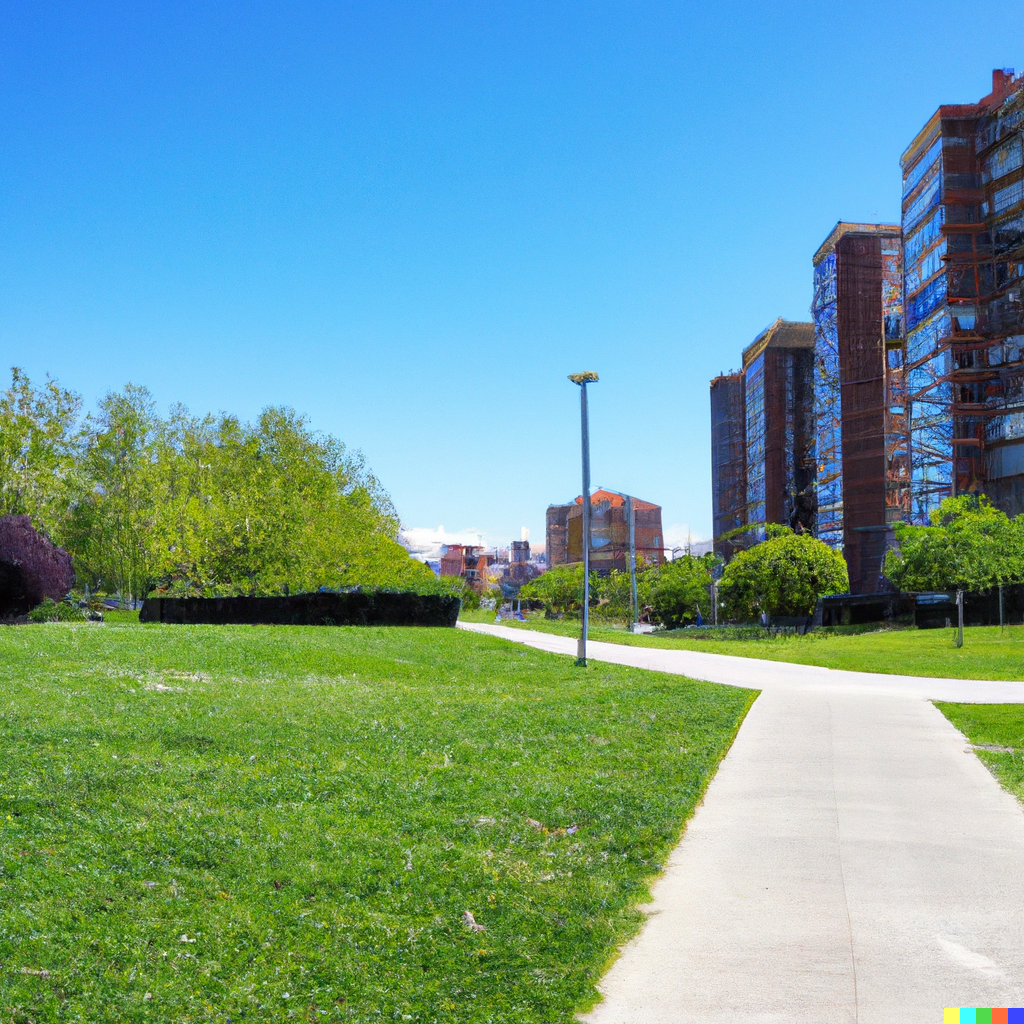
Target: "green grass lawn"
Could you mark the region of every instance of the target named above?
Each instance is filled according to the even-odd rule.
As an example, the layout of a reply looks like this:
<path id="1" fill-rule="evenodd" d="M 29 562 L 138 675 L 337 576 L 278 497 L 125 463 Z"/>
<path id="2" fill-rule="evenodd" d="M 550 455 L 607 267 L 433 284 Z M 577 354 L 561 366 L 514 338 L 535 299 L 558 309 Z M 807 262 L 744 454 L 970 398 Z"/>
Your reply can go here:
<path id="1" fill-rule="evenodd" d="M 624 627 L 600 624 L 590 625 L 590 639 L 637 646 L 692 650 L 861 671 L 934 677 L 1024 680 L 1024 626 L 1006 627 L 1002 635 L 998 627 L 966 627 L 964 648 L 954 648 L 955 630 L 906 628 L 857 633 L 853 635 L 818 631 L 802 636 L 783 636 L 757 641 L 727 641 L 692 639 L 682 630 L 656 634 L 629 634 Z M 579 636 L 578 620 L 545 620 L 542 614 L 533 614 L 525 623 L 512 621 L 500 624 L 570 636 Z M 471 612 L 463 614 L 464 621 L 494 622 L 494 613 Z"/>
<path id="2" fill-rule="evenodd" d="M 969 704 L 936 702 L 936 705 L 957 728 L 966 735 L 978 756 L 988 767 L 1005 788 L 1024 802 L 1024 704 Z"/>
<path id="3" fill-rule="evenodd" d="M 642 922 L 637 909 L 734 735 L 755 693 L 605 664 L 577 670 L 571 660 L 452 630 L 107 625 L 39 624 L 0 630 L 0 1017 L 6 1022 L 207 1022 L 275 1020 L 566 1022 L 595 999 L 594 985 L 619 946 Z"/>

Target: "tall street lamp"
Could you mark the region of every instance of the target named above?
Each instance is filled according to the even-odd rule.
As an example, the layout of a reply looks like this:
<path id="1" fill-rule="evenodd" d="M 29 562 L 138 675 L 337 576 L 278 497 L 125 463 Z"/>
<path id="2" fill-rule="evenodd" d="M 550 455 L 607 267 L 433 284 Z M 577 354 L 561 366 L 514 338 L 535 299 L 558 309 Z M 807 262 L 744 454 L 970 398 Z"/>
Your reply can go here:
<path id="1" fill-rule="evenodd" d="M 581 402 L 581 431 L 583 494 L 582 539 L 584 570 L 581 628 L 576 665 L 580 667 L 586 667 L 586 649 L 589 613 L 589 562 L 591 539 L 590 466 L 589 457 L 589 437 L 587 391 L 587 384 L 599 381 L 597 373 L 590 371 L 569 375 L 568 379 L 580 386 Z"/>

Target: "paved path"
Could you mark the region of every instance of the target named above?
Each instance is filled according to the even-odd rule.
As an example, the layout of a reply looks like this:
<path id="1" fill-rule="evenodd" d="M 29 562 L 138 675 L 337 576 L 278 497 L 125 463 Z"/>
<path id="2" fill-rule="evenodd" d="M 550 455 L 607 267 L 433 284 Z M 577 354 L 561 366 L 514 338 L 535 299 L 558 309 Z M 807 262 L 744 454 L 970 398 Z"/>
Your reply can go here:
<path id="1" fill-rule="evenodd" d="M 590 658 L 763 690 L 655 888 L 647 924 L 608 973 L 600 987 L 606 999 L 585 1018 L 591 1024 L 707 1024 L 776 1022 L 937 1024 L 947 1006 L 1024 1006 L 1024 811 L 1003 791 L 930 699 L 1024 703 L 1024 683 L 932 679 L 868 674 L 694 652 L 591 643 Z M 503 627 L 462 624 L 467 628 L 554 652 L 575 655 L 575 640 Z"/>

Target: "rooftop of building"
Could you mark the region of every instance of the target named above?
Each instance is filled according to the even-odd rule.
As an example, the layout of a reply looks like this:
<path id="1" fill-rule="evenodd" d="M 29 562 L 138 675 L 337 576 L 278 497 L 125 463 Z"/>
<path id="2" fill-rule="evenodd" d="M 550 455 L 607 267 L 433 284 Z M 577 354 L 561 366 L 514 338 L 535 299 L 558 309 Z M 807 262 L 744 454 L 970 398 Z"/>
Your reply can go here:
<path id="1" fill-rule="evenodd" d="M 847 222 L 839 221 L 813 256 L 812 262 L 815 267 L 824 259 L 835 251 L 836 246 L 841 238 L 848 234 L 854 234 L 886 237 L 899 236 L 901 231 L 900 225 L 896 224 Z"/>
<path id="2" fill-rule="evenodd" d="M 613 508 L 624 506 L 626 496 L 617 492 L 607 490 L 599 488 L 591 494 L 591 503 L 596 505 L 607 500 Z M 635 510 L 661 510 L 659 505 L 634 497 L 633 502 Z M 574 500 L 563 506 L 548 506 L 551 507 L 570 507 L 574 505 L 582 505 L 582 496 L 577 496 Z"/>
<path id="3" fill-rule="evenodd" d="M 900 162 L 905 174 L 916 161 L 930 146 L 940 131 L 941 121 L 978 118 L 999 106 L 1014 92 L 1024 84 L 1024 75 L 1016 76 L 1012 68 L 992 70 L 992 91 L 976 103 L 968 104 L 950 104 L 940 105 L 918 133 L 901 157 Z"/>
<path id="4" fill-rule="evenodd" d="M 734 384 L 742 378 L 742 371 L 733 370 L 728 373 L 721 373 L 710 380 L 710 387 L 713 388 L 730 384 Z"/>
<path id="5" fill-rule="evenodd" d="M 757 336 L 753 342 L 743 350 L 742 359 L 744 369 L 767 348 L 814 348 L 814 325 L 809 322 L 792 322 L 779 318 Z"/>

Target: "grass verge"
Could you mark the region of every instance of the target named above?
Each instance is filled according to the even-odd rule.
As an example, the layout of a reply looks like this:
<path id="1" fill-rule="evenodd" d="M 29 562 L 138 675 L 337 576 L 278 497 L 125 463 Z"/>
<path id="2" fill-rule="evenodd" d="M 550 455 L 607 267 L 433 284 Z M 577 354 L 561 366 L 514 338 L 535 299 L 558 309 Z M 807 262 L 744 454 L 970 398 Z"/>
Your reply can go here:
<path id="1" fill-rule="evenodd" d="M 213 1022 L 264 1020 L 566 1022 L 595 999 L 594 982 L 642 918 L 636 908 L 718 765 L 755 693 L 598 663 L 583 671 L 564 658 L 453 630 L 96 625 L 50 624 L 0 630 L 0 1013 L 9 1021 Z"/>
<path id="2" fill-rule="evenodd" d="M 859 671 L 934 677 L 1011 680 L 1024 680 L 1024 626 L 1009 626 L 1001 633 L 999 627 L 965 627 L 965 645 L 958 650 L 953 643 L 955 629 L 883 629 L 852 634 L 817 630 L 804 636 L 781 636 L 755 641 L 727 641 L 691 639 L 684 630 L 652 634 L 629 634 L 624 627 L 595 624 L 588 629 L 591 640 L 637 646 L 698 651 Z M 501 622 L 502 625 L 576 637 L 579 631 L 578 620 L 548 620 L 533 614 L 524 622 Z M 463 621 L 494 622 L 494 613 L 468 613 Z"/>
<path id="3" fill-rule="evenodd" d="M 1024 803 L 1024 704 L 974 704 L 935 702 L 937 706 L 953 725 L 963 733 L 974 747 L 977 755 L 1007 790 Z"/>

